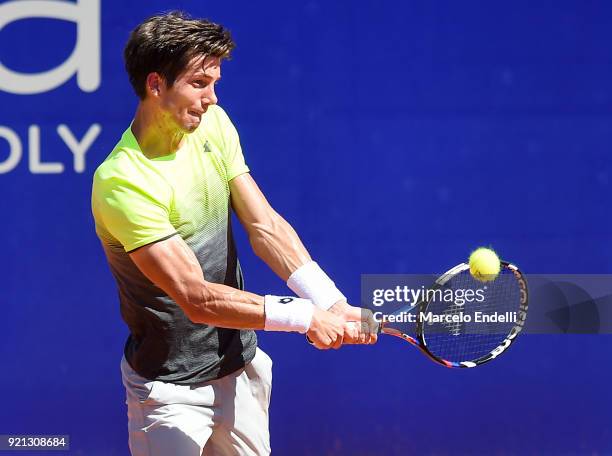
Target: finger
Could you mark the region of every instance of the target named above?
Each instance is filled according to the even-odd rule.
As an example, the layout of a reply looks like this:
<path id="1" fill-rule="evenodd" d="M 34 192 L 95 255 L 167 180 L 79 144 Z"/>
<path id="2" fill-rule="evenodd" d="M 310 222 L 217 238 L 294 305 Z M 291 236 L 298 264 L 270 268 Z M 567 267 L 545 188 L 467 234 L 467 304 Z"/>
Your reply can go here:
<path id="1" fill-rule="evenodd" d="M 336 342 L 336 339 L 332 336 L 327 336 L 326 339 L 326 345 L 327 349 L 334 348 L 335 348 L 334 346 Z"/>
<path id="2" fill-rule="evenodd" d="M 371 334 L 374 338 L 376 341 L 380 333 L 382 328 L 382 322 L 375 320 L 377 319 L 372 319 L 370 323 L 371 330 Z"/>
<path id="3" fill-rule="evenodd" d="M 341 347 L 343 342 L 343 338 L 342 334 L 338 334 L 338 335 L 332 346 L 332 348 L 336 349 L 336 350 L 340 348 Z"/>
<path id="4" fill-rule="evenodd" d="M 372 319 L 368 321 L 369 329 L 371 334 L 378 334 L 379 328 L 380 323 L 375 320 L 376 319 Z"/>
<path id="5" fill-rule="evenodd" d="M 324 335 L 323 335 L 320 340 L 316 343 L 315 344 L 318 348 L 322 350 L 326 350 L 331 348 L 334 341 L 333 340 L 330 336 Z"/>
<path id="6" fill-rule="evenodd" d="M 353 337 L 349 334 L 344 333 L 346 334 L 344 336 L 342 339 L 342 343 L 343 345 L 347 345 L 358 344 L 359 342 L 358 338 Z"/>
<path id="7" fill-rule="evenodd" d="M 362 331 L 359 335 L 358 343 L 361 344 L 365 344 L 369 338 L 369 336 L 367 332 Z"/>
<path id="8" fill-rule="evenodd" d="M 368 339 L 368 344 L 375 344 L 377 342 L 377 338 L 378 338 L 376 333 L 372 334 L 371 333 L 369 340 Z"/>
<path id="9" fill-rule="evenodd" d="M 356 344 L 360 343 L 360 332 L 357 324 L 351 324 L 346 326 L 349 330 L 345 331 L 343 343 L 347 344 Z"/>
<path id="10" fill-rule="evenodd" d="M 323 350 L 327 348 L 319 342 L 313 342 L 311 345 L 320 350 Z"/>
<path id="11" fill-rule="evenodd" d="M 354 344 L 359 343 L 359 332 L 356 324 L 352 321 L 346 321 L 343 327 L 344 332 L 343 337 L 343 344 Z"/>
<path id="12" fill-rule="evenodd" d="M 363 334 L 362 343 L 365 344 L 370 340 L 371 334 L 371 329 L 368 323 L 369 322 L 363 322 L 362 325 L 362 332 Z"/>
<path id="13" fill-rule="evenodd" d="M 369 336 L 368 337 L 369 332 L 367 328 L 367 324 L 364 322 L 355 322 L 354 326 L 355 328 L 355 337 L 354 343 L 357 344 L 365 344 Z"/>

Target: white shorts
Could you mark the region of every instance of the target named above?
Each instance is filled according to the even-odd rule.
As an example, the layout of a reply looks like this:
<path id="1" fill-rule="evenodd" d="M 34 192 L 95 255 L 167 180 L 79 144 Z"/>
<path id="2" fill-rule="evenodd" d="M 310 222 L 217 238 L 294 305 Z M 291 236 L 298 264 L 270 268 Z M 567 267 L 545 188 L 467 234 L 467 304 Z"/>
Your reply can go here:
<path id="1" fill-rule="evenodd" d="M 257 347 L 255 357 L 247 366 L 231 374 L 216 380 L 194 385 L 180 385 L 158 381 L 150 381 L 138 375 L 123 358 L 121 362 L 122 381 L 126 389 L 128 412 L 129 445 L 132 456 L 165 456 L 270 455 L 270 445 L 268 423 L 268 409 L 270 400 L 272 373 L 272 361 L 266 353 Z"/>

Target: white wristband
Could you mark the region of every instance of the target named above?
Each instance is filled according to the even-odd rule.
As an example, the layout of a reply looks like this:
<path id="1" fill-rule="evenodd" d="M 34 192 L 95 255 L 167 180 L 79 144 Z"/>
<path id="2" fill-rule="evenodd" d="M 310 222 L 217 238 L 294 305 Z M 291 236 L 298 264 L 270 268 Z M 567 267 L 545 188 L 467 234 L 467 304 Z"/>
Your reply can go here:
<path id="1" fill-rule="evenodd" d="M 291 274 L 287 282 L 289 288 L 302 298 L 310 299 L 316 306 L 326 311 L 337 302 L 341 300 L 346 300 L 346 298 L 338 289 L 326 273 L 320 268 L 316 262 L 312 261 L 303 265 Z"/>
<path id="2" fill-rule="evenodd" d="M 310 300 L 293 297 L 284 297 L 269 295 L 265 295 L 264 299 L 265 321 L 264 329 L 267 331 L 294 331 L 302 333 L 306 333 L 310 327 L 314 311 L 314 306 Z"/>

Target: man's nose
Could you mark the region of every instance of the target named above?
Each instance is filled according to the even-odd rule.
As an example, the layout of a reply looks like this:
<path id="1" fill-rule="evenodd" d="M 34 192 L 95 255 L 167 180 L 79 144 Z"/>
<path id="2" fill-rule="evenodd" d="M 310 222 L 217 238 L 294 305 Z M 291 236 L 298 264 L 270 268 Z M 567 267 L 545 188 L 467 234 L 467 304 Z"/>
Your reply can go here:
<path id="1" fill-rule="evenodd" d="M 203 99 L 203 104 L 210 105 L 216 105 L 218 100 L 214 88 L 215 87 L 211 85 L 210 89 L 205 92 Z"/>

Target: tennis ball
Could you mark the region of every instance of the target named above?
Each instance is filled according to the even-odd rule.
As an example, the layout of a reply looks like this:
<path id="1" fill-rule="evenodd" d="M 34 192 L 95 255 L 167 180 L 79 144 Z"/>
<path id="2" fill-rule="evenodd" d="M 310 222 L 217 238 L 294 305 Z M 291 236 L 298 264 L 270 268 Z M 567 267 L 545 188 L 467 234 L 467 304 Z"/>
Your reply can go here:
<path id="1" fill-rule="evenodd" d="M 469 258 L 470 274 L 476 279 L 483 282 L 493 281 L 499 273 L 501 265 L 500 260 L 496 253 L 492 249 L 481 247 L 473 251 Z"/>

